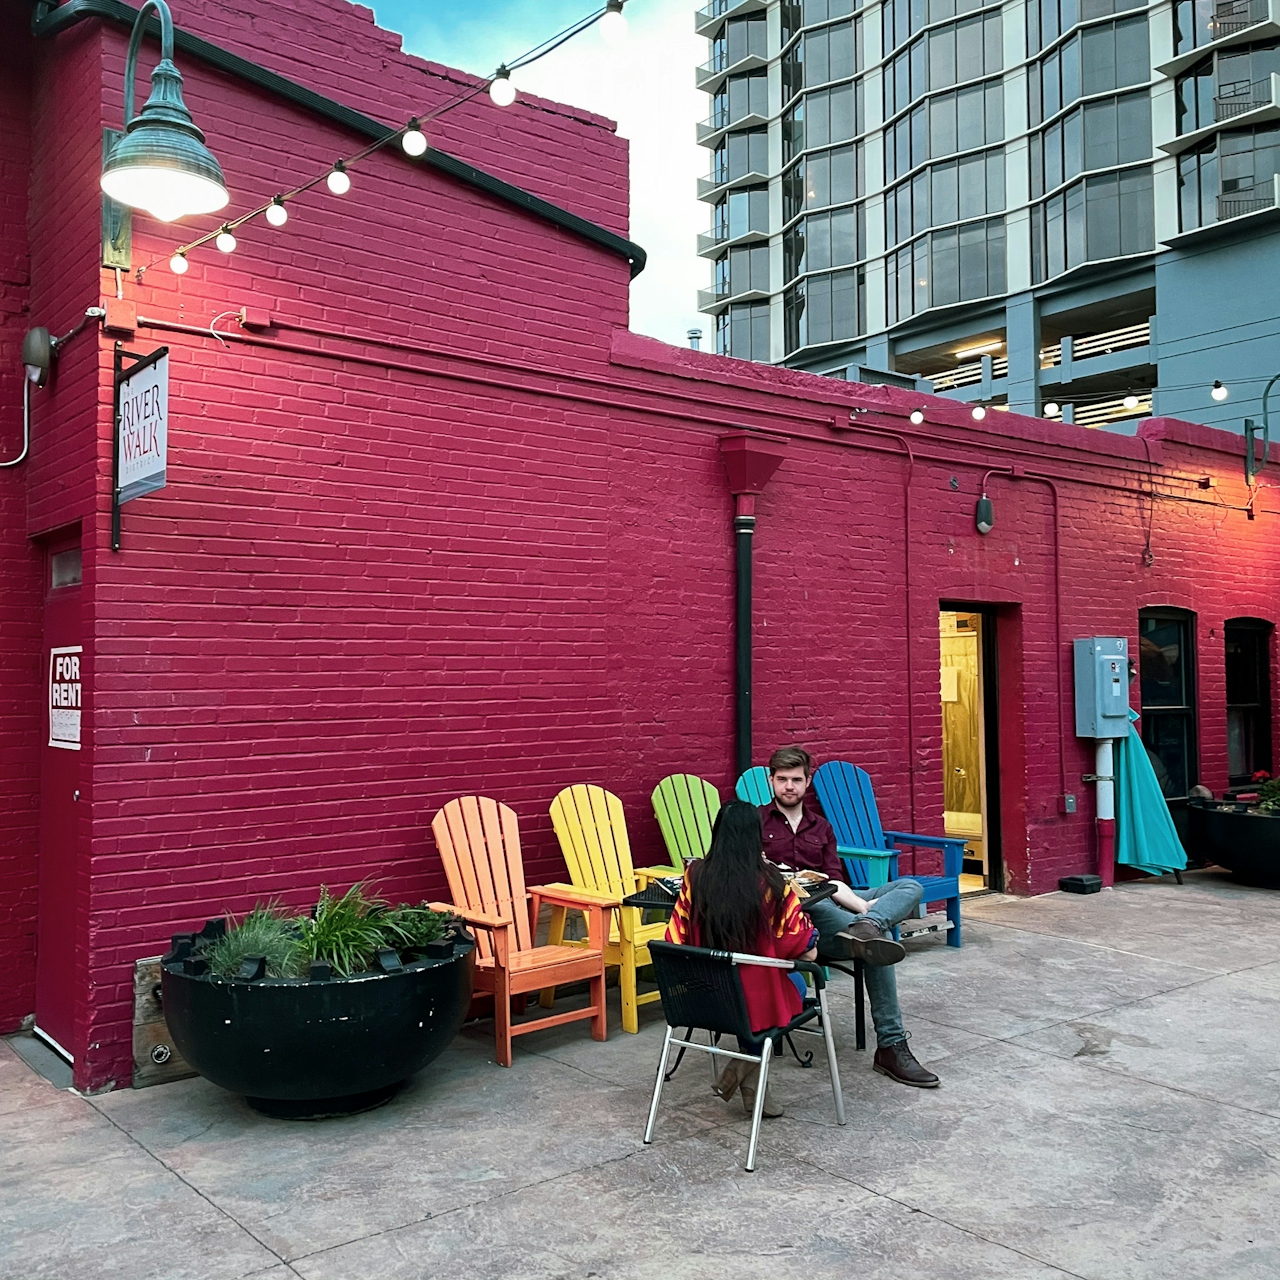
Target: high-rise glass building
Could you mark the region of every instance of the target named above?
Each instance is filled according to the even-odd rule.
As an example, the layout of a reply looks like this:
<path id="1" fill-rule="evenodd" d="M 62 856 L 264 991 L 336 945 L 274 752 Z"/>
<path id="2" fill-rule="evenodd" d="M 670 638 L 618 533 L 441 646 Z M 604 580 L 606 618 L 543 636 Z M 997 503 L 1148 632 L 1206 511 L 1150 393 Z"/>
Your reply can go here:
<path id="1" fill-rule="evenodd" d="M 1124 430 L 1154 411 L 1237 425 L 1280 362 L 1280 298 L 1275 289 L 1280 248 L 1280 0 L 1003 0 L 714 0 L 694 17 L 711 50 L 697 77 L 712 106 L 697 135 L 712 157 L 698 193 L 712 208 L 711 228 L 698 245 L 715 272 L 699 303 L 714 319 L 717 351 L 854 379 L 927 385 L 939 393 Z M 1209 398 L 1215 380 L 1230 387 L 1229 402 Z"/>

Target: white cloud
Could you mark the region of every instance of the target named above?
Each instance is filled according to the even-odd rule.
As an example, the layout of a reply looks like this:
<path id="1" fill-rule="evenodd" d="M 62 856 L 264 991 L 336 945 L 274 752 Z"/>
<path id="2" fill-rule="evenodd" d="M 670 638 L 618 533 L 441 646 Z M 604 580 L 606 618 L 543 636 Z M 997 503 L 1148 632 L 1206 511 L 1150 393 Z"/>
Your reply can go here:
<path id="1" fill-rule="evenodd" d="M 709 284 L 710 266 L 696 255 L 696 236 L 709 228 L 709 207 L 696 199 L 696 181 L 710 170 L 710 152 L 695 143 L 695 124 L 710 113 L 710 98 L 694 87 L 694 68 L 708 56 L 707 41 L 694 33 L 694 0 L 627 0 L 628 36 L 616 45 L 606 42 L 594 27 L 512 77 L 518 88 L 552 100 L 577 106 L 617 120 L 619 133 L 631 142 L 631 237 L 648 252 L 647 267 L 631 286 L 631 329 L 682 346 L 689 328 L 702 328 L 711 346 L 712 319 L 697 312 L 696 290 Z M 405 37 L 405 48 L 485 75 L 496 63 L 547 38 L 553 31 L 532 24 L 528 12 L 517 12 L 508 26 L 471 24 L 452 41 L 440 41 L 428 27 Z"/>

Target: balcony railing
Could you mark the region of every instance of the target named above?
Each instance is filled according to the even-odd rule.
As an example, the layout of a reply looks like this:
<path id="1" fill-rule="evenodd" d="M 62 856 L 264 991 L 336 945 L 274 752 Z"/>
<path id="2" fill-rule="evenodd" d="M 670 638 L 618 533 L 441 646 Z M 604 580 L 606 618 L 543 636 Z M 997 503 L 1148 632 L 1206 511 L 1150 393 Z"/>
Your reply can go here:
<path id="1" fill-rule="evenodd" d="M 694 19 L 699 26 L 706 22 L 721 16 L 727 12 L 730 6 L 730 0 L 711 0 L 713 1 L 697 11 Z"/>
<path id="2" fill-rule="evenodd" d="M 953 370 L 940 373 L 923 375 L 931 380 L 935 392 L 954 389 L 982 382 L 982 360 L 958 366 Z M 994 357 L 991 362 L 993 379 L 1006 377 L 1008 373 L 1008 357 Z"/>
<path id="3" fill-rule="evenodd" d="M 1222 85 L 1214 100 L 1214 123 L 1220 123 L 1273 103 L 1273 89 L 1271 76 L 1255 82 L 1239 81 Z"/>
<path id="4" fill-rule="evenodd" d="M 1149 416 L 1152 408 L 1152 395 L 1148 393 L 1098 402 L 1086 405 L 1075 405 L 1073 415 L 1074 424 L 1078 426 L 1097 427 L 1111 422 Z M 1137 403 L 1126 407 L 1125 398 L 1136 399 Z"/>
<path id="5" fill-rule="evenodd" d="M 1148 321 L 1140 324 L 1072 340 L 1072 362 L 1096 356 L 1146 346 L 1150 341 L 1150 326 Z M 1042 347 L 1040 353 L 1040 365 L 1042 369 L 1062 364 L 1062 344 L 1058 343 Z"/>
<path id="6" fill-rule="evenodd" d="M 1213 40 L 1230 36 L 1266 20 L 1268 16 L 1268 0 L 1221 0 L 1215 6 L 1210 25 Z"/>
<path id="7" fill-rule="evenodd" d="M 1276 181 L 1269 182 L 1223 194 L 1217 198 L 1217 217 L 1220 222 L 1277 206 Z"/>

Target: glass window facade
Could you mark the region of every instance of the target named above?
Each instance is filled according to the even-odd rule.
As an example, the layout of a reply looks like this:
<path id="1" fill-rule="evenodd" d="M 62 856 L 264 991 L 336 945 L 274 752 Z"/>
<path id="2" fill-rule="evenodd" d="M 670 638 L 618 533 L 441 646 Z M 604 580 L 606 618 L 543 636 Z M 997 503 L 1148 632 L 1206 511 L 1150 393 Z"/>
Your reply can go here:
<path id="1" fill-rule="evenodd" d="M 929 160 L 983 147 L 1004 140 L 1004 95 L 1002 81 L 995 80 L 953 92 L 937 95 L 918 105 L 884 131 L 885 183 L 891 182 Z"/>
<path id="2" fill-rule="evenodd" d="M 850 78 L 863 70 L 864 57 L 862 34 L 862 19 L 839 23 L 806 34 L 784 53 L 781 61 L 782 101 L 787 104 L 803 89 Z"/>
<path id="3" fill-rule="evenodd" d="M 944 306 L 1004 293 L 1006 281 L 1006 243 L 1004 219 L 998 218 L 931 232 L 886 258 L 889 321 L 891 325 L 932 307 Z"/>
<path id="4" fill-rule="evenodd" d="M 931 29 L 885 64 L 883 73 L 884 117 L 889 119 L 926 93 L 984 77 L 1000 71 L 1003 65 L 1002 20 L 1000 12 L 996 11 Z"/>
<path id="5" fill-rule="evenodd" d="M 1028 69 L 1029 110 L 1032 125 L 1049 119 L 1081 97 L 1150 82 L 1151 74 L 1147 19 L 1143 16 L 1088 27 L 1076 33 Z"/>
<path id="6" fill-rule="evenodd" d="M 1151 125 L 1150 102 L 1147 92 L 1142 91 L 1096 102 L 1071 110 L 1042 131 L 1032 135 L 1029 142 L 1031 195 L 1036 199 L 1085 172 L 1145 160 L 1151 155 Z"/>
<path id="7" fill-rule="evenodd" d="M 1036 284 L 1088 261 L 1102 260 L 1154 250 L 1154 213 L 1152 176 L 1149 166 L 1095 176 L 1072 185 L 1032 209 L 1032 264 Z"/>
<path id="8" fill-rule="evenodd" d="M 930 166 L 886 193 L 885 210 L 886 244 L 895 245 L 928 228 L 1004 211 L 1005 206 L 1005 164 L 1003 151 L 997 149 Z"/>
<path id="9" fill-rule="evenodd" d="M 807 272 L 854 264 L 866 257 L 865 208 L 859 205 L 806 216 L 789 228 L 783 237 L 784 283 L 788 283 L 798 276 Z"/>
<path id="10" fill-rule="evenodd" d="M 784 345 L 788 355 L 802 347 L 850 339 L 865 331 L 865 277 L 861 268 L 805 277 L 784 293 Z"/>
<path id="11" fill-rule="evenodd" d="M 809 153 L 784 172 L 782 182 L 783 222 L 788 223 L 804 210 L 851 202 L 865 194 L 865 163 L 862 143 Z"/>
<path id="12" fill-rule="evenodd" d="M 730 304 L 717 318 L 716 325 L 716 353 L 746 360 L 768 361 L 770 357 L 770 304 L 766 301 Z"/>

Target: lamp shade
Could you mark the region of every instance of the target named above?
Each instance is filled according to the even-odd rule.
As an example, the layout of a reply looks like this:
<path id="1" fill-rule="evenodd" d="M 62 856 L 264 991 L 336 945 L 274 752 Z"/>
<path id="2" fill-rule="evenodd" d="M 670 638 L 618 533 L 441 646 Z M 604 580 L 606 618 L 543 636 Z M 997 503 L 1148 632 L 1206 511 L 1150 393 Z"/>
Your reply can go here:
<path id="1" fill-rule="evenodd" d="M 181 76 L 171 59 L 162 59 L 152 74 L 152 94 L 138 116 L 128 122 L 125 133 L 106 159 L 101 180 L 102 191 L 118 203 L 145 210 L 165 223 L 189 215 L 214 212 L 227 205 L 229 197 L 222 171 L 182 99 Z"/>

